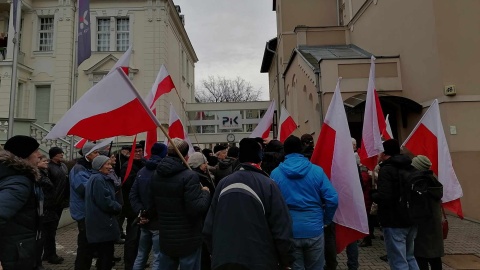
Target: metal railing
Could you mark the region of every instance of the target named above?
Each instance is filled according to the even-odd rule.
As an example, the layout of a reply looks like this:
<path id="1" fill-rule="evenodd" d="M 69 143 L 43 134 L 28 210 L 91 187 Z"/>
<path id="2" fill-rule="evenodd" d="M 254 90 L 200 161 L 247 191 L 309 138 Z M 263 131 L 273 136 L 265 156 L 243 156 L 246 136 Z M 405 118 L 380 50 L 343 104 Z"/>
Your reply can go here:
<path id="1" fill-rule="evenodd" d="M 52 140 L 48 139 L 45 139 L 45 137 L 49 132 L 50 131 L 41 126 L 35 123 L 31 123 L 30 126 L 30 133 L 31 137 L 35 138 L 44 148 L 48 150 L 52 147 L 56 146 L 62 148 L 66 157 L 70 157 L 70 146 L 71 144 L 69 140 L 64 139 L 60 138 Z M 74 153 L 73 157 L 77 157 L 77 153 Z"/>

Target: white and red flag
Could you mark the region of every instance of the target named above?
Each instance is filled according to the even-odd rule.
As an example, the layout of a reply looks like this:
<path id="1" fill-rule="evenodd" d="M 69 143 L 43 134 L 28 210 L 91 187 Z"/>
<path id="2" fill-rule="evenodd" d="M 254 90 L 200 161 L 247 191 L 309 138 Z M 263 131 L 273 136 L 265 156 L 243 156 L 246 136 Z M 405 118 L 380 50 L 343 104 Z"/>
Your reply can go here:
<path id="1" fill-rule="evenodd" d="M 371 170 L 373 170 L 377 163 L 377 154 L 384 152 L 381 136 L 382 132 L 385 131 L 386 127 L 385 119 L 383 113 L 375 87 L 375 59 L 372 55 L 371 60 L 371 64 L 366 99 L 362 136 L 361 146 L 358 152 L 361 160 L 361 163 Z M 389 139 L 387 131 L 386 134 L 385 139 Z"/>
<path id="2" fill-rule="evenodd" d="M 84 138 L 82 138 L 76 143 L 75 143 L 74 147 L 77 149 L 82 149 L 85 144 L 88 140 Z"/>
<path id="3" fill-rule="evenodd" d="M 174 109 L 173 105 L 171 103 L 170 110 L 169 123 L 168 134 L 170 138 L 179 138 L 186 141 L 187 142 L 189 146 L 189 150 L 188 154 L 190 155 L 194 153 L 195 151 L 188 136 L 188 134 L 184 127 L 182 122 L 178 115 Z"/>
<path id="4" fill-rule="evenodd" d="M 338 207 L 335 213 L 333 220 L 335 224 L 336 236 L 336 248 L 338 254 L 349 244 L 355 241 L 363 238 L 369 234 L 367 215 L 357 166 L 352 147 L 352 143 L 346 114 L 339 86 L 340 80 L 339 80 L 320 132 L 318 140 L 311 159 L 312 163 L 319 165 L 328 177 L 338 194 Z"/>
<path id="5" fill-rule="evenodd" d="M 278 140 L 283 143 L 286 139 L 289 136 L 297 129 L 297 125 L 289 113 L 283 105 L 281 107 L 280 121 L 279 125 Z"/>
<path id="6" fill-rule="evenodd" d="M 393 139 L 393 134 L 389 120 L 389 116 L 388 113 L 385 119 L 386 127 L 384 131 L 382 131 L 382 135 L 386 141 L 388 139 Z"/>
<path id="7" fill-rule="evenodd" d="M 112 68 L 109 72 L 110 73 L 117 69 L 119 66 L 125 73 L 125 74 L 129 75 L 129 65 L 132 52 L 132 48 L 131 45 L 120 58 Z"/>
<path id="8" fill-rule="evenodd" d="M 270 132 L 273 121 L 274 114 L 275 108 L 275 102 L 276 101 L 272 100 L 266 112 L 262 118 L 259 123 L 250 135 L 249 137 L 251 138 L 255 138 L 259 137 L 264 138 L 264 139 L 269 137 Z"/>
<path id="9" fill-rule="evenodd" d="M 162 65 L 154 83 L 150 91 L 145 99 L 145 103 L 149 106 L 152 111 L 155 116 L 156 112 L 155 102 L 164 94 L 171 92 L 175 87 L 174 83 L 164 65 Z M 158 137 L 157 132 L 157 128 L 147 131 L 146 136 L 145 142 L 146 142 L 144 151 L 145 153 L 145 157 L 148 158 L 151 156 L 151 148 L 157 141 Z"/>
<path id="10" fill-rule="evenodd" d="M 47 135 L 45 139 L 54 139 L 71 135 L 75 135 L 93 141 L 100 139 L 123 135 L 128 136 L 156 128 L 156 123 L 147 110 L 137 91 L 125 73 L 118 68 L 110 73 L 88 91 L 68 110 Z"/>
<path id="11" fill-rule="evenodd" d="M 431 170 L 438 176 L 438 180 L 443 184 L 443 196 L 442 200 L 444 208 L 451 210 L 463 219 L 463 213 L 460 199 L 463 195 L 463 191 L 453 168 L 452 161 L 441 120 L 438 100 L 435 100 L 414 129 L 402 145 L 414 154 L 427 156 L 432 162 Z"/>

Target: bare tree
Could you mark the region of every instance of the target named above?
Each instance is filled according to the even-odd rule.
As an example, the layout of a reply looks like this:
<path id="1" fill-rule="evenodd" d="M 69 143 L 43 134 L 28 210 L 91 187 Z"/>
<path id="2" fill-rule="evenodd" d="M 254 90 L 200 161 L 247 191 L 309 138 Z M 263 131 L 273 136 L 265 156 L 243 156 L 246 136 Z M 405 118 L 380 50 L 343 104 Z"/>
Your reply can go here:
<path id="1" fill-rule="evenodd" d="M 245 79 L 238 77 L 234 80 L 223 77 L 217 77 L 209 76 L 207 80 L 202 80 L 203 89 L 197 90 L 196 93 L 196 98 L 198 101 L 203 103 L 208 102 L 236 102 L 255 101 L 259 100 L 260 94 L 261 94 L 260 90 L 255 90 L 250 83 L 245 81 Z"/>

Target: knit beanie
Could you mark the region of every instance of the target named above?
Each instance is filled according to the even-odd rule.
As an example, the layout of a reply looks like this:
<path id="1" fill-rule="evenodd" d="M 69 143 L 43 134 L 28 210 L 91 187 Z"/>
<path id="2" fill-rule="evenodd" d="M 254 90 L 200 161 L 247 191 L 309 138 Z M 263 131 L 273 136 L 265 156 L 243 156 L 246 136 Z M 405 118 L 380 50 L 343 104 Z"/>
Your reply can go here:
<path id="1" fill-rule="evenodd" d="M 198 152 L 194 152 L 188 159 L 188 165 L 192 168 L 197 168 L 201 165 L 207 162 L 207 160 L 205 156 L 202 153 Z"/>
<path id="2" fill-rule="evenodd" d="M 100 155 L 96 157 L 93 159 L 92 165 L 92 168 L 96 170 L 100 170 L 103 166 L 110 158 L 106 156 L 102 155 Z"/>
<path id="3" fill-rule="evenodd" d="M 245 138 L 240 141 L 239 146 L 240 144 L 239 155 L 239 160 L 241 163 L 245 162 L 260 163 L 262 160 L 263 153 L 262 152 L 262 148 L 260 144 L 258 143 L 256 139 L 252 138 Z"/>
<path id="4" fill-rule="evenodd" d="M 385 155 L 394 156 L 400 154 L 400 146 L 398 141 L 394 139 L 390 139 L 383 142 L 384 153 Z"/>
<path id="5" fill-rule="evenodd" d="M 90 154 L 91 150 L 97 145 L 91 141 L 87 141 L 82 148 L 82 152 L 85 157 L 89 154 Z"/>
<path id="6" fill-rule="evenodd" d="M 65 152 L 59 147 L 52 147 L 49 151 L 49 158 L 52 159 L 54 157 L 59 154 L 63 154 Z"/>
<path id="7" fill-rule="evenodd" d="M 22 135 L 16 135 L 7 140 L 4 146 L 4 149 L 21 158 L 25 159 L 29 157 L 32 153 L 36 151 L 39 147 L 40 146 L 36 139 L 33 138 L 28 136 Z"/>
<path id="8" fill-rule="evenodd" d="M 301 139 L 293 135 L 291 135 L 285 140 L 284 145 L 284 151 L 285 155 L 287 155 L 293 153 L 302 153 L 302 143 Z"/>
<path id="9" fill-rule="evenodd" d="M 424 170 L 429 170 L 432 165 L 432 164 L 428 157 L 427 157 L 423 155 L 418 155 L 412 159 L 412 166 L 419 170 L 423 171 Z"/>
<path id="10" fill-rule="evenodd" d="M 179 138 L 173 138 L 172 141 L 172 143 L 169 143 L 167 148 L 167 152 L 169 156 L 178 156 L 173 145 L 175 145 L 178 149 L 180 153 L 181 153 L 183 157 L 187 156 L 189 150 L 189 146 L 187 142 Z"/>
<path id="11" fill-rule="evenodd" d="M 164 158 L 167 154 L 167 146 L 164 144 L 159 142 L 155 142 L 157 143 L 154 143 L 151 149 L 151 154 L 154 155 L 159 156 L 162 158 Z"/>

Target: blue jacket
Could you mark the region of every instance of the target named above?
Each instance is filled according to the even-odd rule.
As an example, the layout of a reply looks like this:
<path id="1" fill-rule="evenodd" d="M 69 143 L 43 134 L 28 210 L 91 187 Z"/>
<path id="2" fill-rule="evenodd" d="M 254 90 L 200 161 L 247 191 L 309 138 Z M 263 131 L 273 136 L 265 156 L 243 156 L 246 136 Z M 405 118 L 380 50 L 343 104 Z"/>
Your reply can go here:
<path id="1" fill-rule="evenodd" d="M 147 210 L 153 207 L 153 203 L 150 199 L 151 185 L 151 180 L 156 168 L 158 164 L 162 159 L 161 157 L 155 155 L 151 155 L 153 156 L 146 162 L 145 167 L 141 169 L 137 174 L 129 195 L 130 203 L 134 212 L 138 214 L 142 210 Z M 157 218 L 152 218 L 149 223 L 145 225 L 145 228 L 152 230 L 159 230 L 159 223 Z"/>
<path id="2" fill-rule="evenodd" d="M 77 162 L 70 172 L 69 176 L 70 182 L 70 210 L 72 218 L 77 221 L 81 220 L 85 218 L 85 190 L 86 184 L 92 174 L 91 163 L 85 160 L 82 156 Z"/>
<path id="3" fill-rule="evenodd" d="M 301 154 L 293 153 L 286 156 L 284 161 L 270 175 L 278 185 L 287 204 L 293 221 L 293 230 L 294 238 L 311 238 L 319 236 L 323 233 L 323 226 L 331 223 L 338 205 L 338 197 L 337 193 L 326 176 L 321 167 L 313 164 Z"/>
<path id="4" fill-rule="evenodd" d="M 85 219 L 87 239 L 89 243 L 94 243 L 114 241 L 120 238 L 120 230 L 115 216 L 121 212 L 122 206 L 117 201 L 115 197 L 115 186 L 112 179 L 96 170 L 94 170 L 86 185 L 85 192 L 85 203 L 86 217 Z"/>

